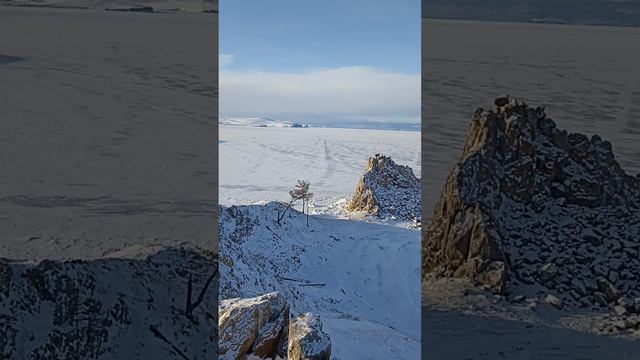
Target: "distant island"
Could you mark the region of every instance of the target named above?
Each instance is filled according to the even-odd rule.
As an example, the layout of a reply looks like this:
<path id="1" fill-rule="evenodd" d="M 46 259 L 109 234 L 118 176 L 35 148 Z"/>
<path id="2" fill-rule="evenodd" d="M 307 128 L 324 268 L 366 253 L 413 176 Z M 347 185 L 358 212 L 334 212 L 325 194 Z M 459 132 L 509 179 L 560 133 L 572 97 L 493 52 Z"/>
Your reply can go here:
<path id="1" fill-rule="evenodd" d="M 518 22 L 537 23 L 597 25 L 620 26 L 640 26 L 640 2 L 633 0 L 522 0 L 518 1 L 510 0 L 422 0 L 422 18 Z"/>

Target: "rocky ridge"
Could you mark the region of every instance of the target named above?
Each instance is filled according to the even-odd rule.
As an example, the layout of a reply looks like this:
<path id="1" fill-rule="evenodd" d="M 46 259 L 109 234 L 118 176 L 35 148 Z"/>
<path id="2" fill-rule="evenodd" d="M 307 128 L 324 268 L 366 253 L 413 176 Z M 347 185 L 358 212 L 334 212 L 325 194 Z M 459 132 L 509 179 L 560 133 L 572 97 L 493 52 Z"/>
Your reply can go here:
<path id="1" fill-rule="evenodd" d="M 108 258 L 93 260 L 42 261 L 38 263 L 0 259 L 0 359 L 145 359 L 149 358 L 168 359 L 210 359 L 217 350 L 217 319 L 215 291 L 217 284 L 215 255 L 204 250 L 173 248 L 166 248 L 130 258 Z M 185 307 L 188 288 L 192 289 L 191 310 Z M 202 302 L 196 300 L 202 293 Z"/>
<path id="2" fill-rule="evenodd" d="M 412 169 L 408 166 L 396 164 L 391 158 L 380 154 L 376 154 L 369 158 L 364 172 L 357 185 L 353 196 L 346 209 L 350 211 L 363 211 L 382 218 L 390 217 L 402 220 L 421 220 L 420 181 L 414 174 Z"/>
<path id="3" fill-rule="evenodd" d="M 619 316 L 640 312 L 640 283 L 636 275 L 640 269 L 640 179 L 625 173 L 615 159 L 610 143 L 596 135 L 591 137 L 558 129 L 542 107 L 532 108 L 507 95 L 495 99 L 495 108 L 491 110 L 478 109 L 471 122 L 461 157 L 447 179 L 439 201 L 435 207 L 432 221 L 423 237 L 423 274 L 425 282 L 440 278 L 465 278 L 505 296 L 512 302 L 522 302 L 534 299 L 558 308 L 587 308 L 614 312 Z"/>

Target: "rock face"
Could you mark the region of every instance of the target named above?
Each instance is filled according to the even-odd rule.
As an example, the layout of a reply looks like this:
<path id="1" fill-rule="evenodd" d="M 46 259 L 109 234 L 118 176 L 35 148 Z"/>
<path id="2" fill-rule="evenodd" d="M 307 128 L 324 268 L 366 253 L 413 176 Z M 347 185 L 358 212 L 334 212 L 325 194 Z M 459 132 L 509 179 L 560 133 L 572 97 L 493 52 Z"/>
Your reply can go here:
<path id="1" fill-rule="evenodd" d="M 329 336 L 322 331 L 322 324 L 318 315 L 307 313 L 303 314 L 290 321 L 289 305 L 278 291 L 253 298 L 234 298 L 221 301 L 219 308 L 219 355 L 220 359 L 244 360 L 249 358 L 272 359 L 279 358 L 293 360 L 330 360 L 331 345 Z"/>
<path id="2" fill-rule="evenodd" d="M 217 353 L 216 296 L 217 278 L 205 286 L 217 266 L 214 255 L 209 252 L 170 248 L 133 259 L 111 258 L 86 261 L 42 261 L 38 263 L 0 260 L 0 359 L 180 359 L 211 359 Z M 194 300 L 203 290 L 203 299 L 188 315 L 185 309 L 186 292 L 191 278 Z"/>
<path id="3" fill-rule="evenodd" d="M 278 356 L 284 358 L 286 354 L 289 318 L 289 307 L 284 298 L 279 293 L 275 292 L 261 296 L 247 299 L 236 298 L 221 301 L 219 308 L 219 354 L 221 359 L 246 359 L 248 354 L 264 359 Z"/>
<path id="4" fill-rule="evenodd" d="M 421 219 L 420 181 L 414 174 L 410 167 L 396 164 L 391 158 L 380 154 L 376 154 L 368 160 L 365 172 L 358 183 L 354 194 L 346 209 L 350 211 L 363 211 L 381 217 L 393 216 L 398 219 L 406 220 Z"/>
<path id="5" fill-rule="evenodd" d="M 288 360 L 330 360 L 331 350 L 331 343 L 328 335 L 322 331 L 322 324 L 318 315 L 309 313 L 305 313 L 293 319 L 289 328 Z"/>
<path id="6" fill-rule="evenodd" d="M 496 98 L 494 110 L 477 110 L 469 127 L 466 143 L 460 159 L 446 181 L 439 201 L 435 207 L 432 221 L 423 238 L 423 273 L 425 277 L 464 277 L 488 286 L 496 292 L 511 295 L 533 289 L 535 293 L 548 294 L 547 300 L 557 306 L 611 306 L 622 296 L 632 299 L 640 296 L 640 283 L 636 275 L 640 269 L 640 180 L 625 173 L 615 160 L 610 143 L 597 136 L 590 137 L 559 130 L 542 108 L 532 108 L 507 96 Z"/>

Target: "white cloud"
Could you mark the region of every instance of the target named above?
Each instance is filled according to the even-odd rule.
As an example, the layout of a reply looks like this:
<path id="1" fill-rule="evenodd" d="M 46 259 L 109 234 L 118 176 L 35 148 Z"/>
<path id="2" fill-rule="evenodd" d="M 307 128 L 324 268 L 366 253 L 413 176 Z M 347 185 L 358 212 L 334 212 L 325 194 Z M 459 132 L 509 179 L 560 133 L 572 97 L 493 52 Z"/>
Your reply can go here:
<path id="1" fill-rule="evenodd" d="M 233 62 L 234 56 L 233 54 L 219 54 L 219 68 L 223 68 L 228 66 Z"/>
<path id="2" fill-rule="evenodd" d="M 315 119 L 391 121 L 406 122 L 420 122 L 420 75 L 412 75 L 382 71 L 367 67 L 340 67 L 331 69 L 319 70 L 298 73 L 221 70 L 219 79 L 220 99 L 220 111 L 221 115 L 240 116 L 265 116 L 293 120 Z"/>

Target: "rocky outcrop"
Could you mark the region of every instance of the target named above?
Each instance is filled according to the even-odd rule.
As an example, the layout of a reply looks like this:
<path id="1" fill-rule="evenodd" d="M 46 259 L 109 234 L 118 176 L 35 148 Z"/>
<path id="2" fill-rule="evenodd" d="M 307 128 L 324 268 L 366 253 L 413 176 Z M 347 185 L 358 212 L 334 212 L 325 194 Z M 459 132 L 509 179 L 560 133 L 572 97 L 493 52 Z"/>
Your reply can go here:
<path id="1" fill-rule="evenodd" d="M 110 258 L 85 261 L 80 260 L 27 262 L 0 259 L 0 359 L 182 359 L 211 359 L 217 351 L 217 319 L 215 291 L 217 284 L 215 255 L 206 251 L 169 248 L 130 258 Z M 202 300 L 187 311 L 185 305 L 191 287 L 193 300 L 202 296 Z"/>
<path id="2" fill-rule="evenodd" d="M 289 307 L 283 296 L 275 292 L 258 297 L 246 299 L 237 298 L 222 300 L 219 307 L 219 354 L 221 359 L 246 359 L 248 353 L 262 359 L 280 357 L 285 359 L 287 342 L 289 318 Z"/>
<path id="3" fill-rule="evenodd" d="M 219 357 L 223 359 L 244 360 L 249 358 L 270 359 L 279 358 L 293 360 L 330 360 L 331 344 L 328 335 L 322 331 L 322 324 L 318 315 L 307 313 L 297 316 L 290 322 L 289 306 L 283 296 L 278 291 L 257 297 L 244 299 L 240 298 L 227 299 L 220 302 L 219 311 Z"/>
<path id="4" fill-rule="evenodd" d="M 410 167 L 397 164 L 389 157 L 380 154 L 376 154 L 369 158 L 365 171 L 358 183 L 353 196 L 347 207 L 348 211 L 363 211 L 381 217 L 393 217 L 403 220 L 421 219 L 420 185 L 420 181 L 414 174 Z"/>
<path id="5" fill-rule="evenodd" d="M 559 130 L 541 107 L 532 108 L 507 95 L 495 99 L 495 108 L 491 110 L 477 109 L 469 128 L 466 142 L 460 159 L 446 180 L 439 202 L 435 206 L 432 222 L 423 236 L 423 273 L 426 278 L 451 277 L 467 278 L 489 287 L 498 293 L 514 296 L 521 292 L 539 294 L 540 298 L 556 307 L 579 306 L 583 307 L 614 306 L 623 298 L 632 299 L 640 297 L 640 282 L 635 275 L 640 269 L 640 179 L 625 173 L 614 158 L 611 144 L 597 136 L 589 137 Z M 627 308 L 636 310 L 632 301 L 626 300 Z"/>
<path id="6" fill-rule="evenodd" d="M 329 337 L 322 329 L 322 324 L 318 315 L 309 313 L 305 313 L 293 319 L 289 328 L 288 360 L 330 360 L 331 350 L 331 343 Z"/>

